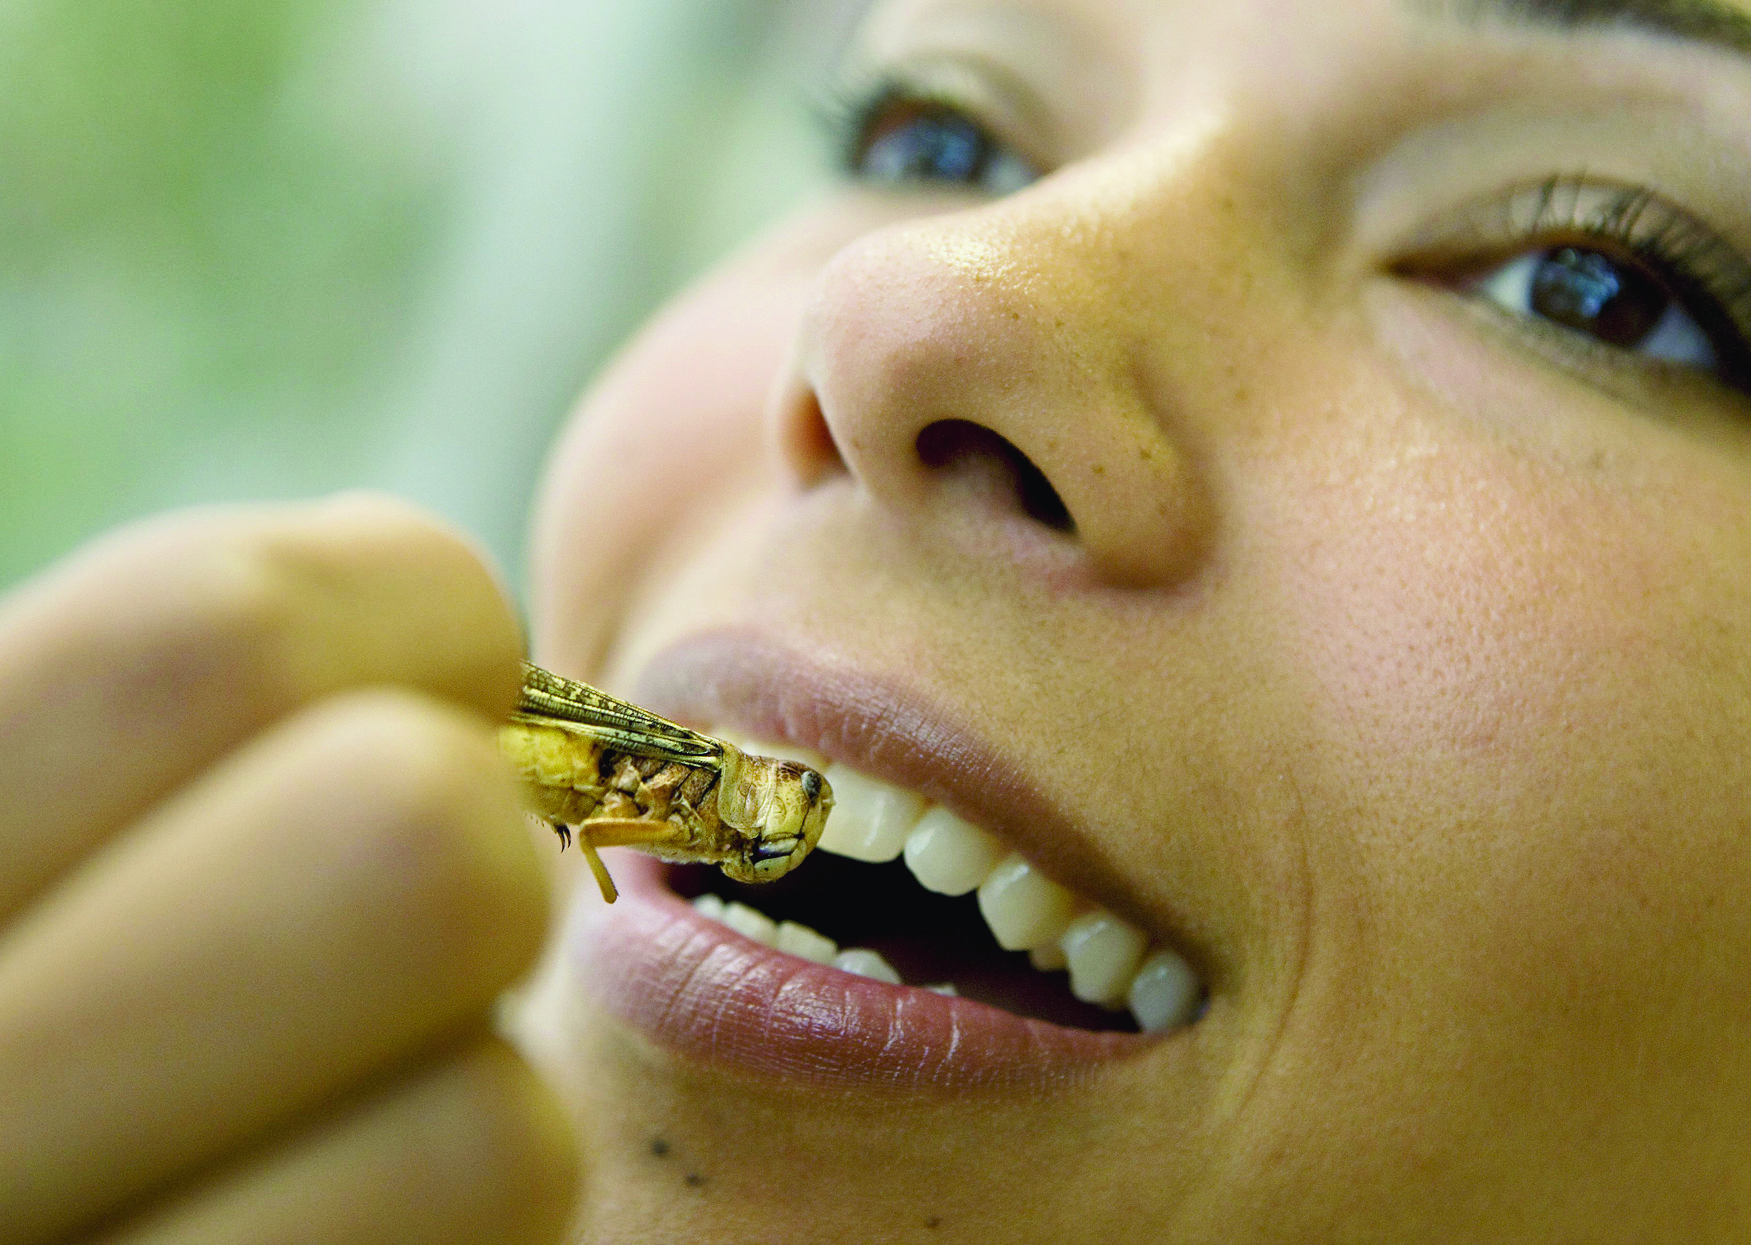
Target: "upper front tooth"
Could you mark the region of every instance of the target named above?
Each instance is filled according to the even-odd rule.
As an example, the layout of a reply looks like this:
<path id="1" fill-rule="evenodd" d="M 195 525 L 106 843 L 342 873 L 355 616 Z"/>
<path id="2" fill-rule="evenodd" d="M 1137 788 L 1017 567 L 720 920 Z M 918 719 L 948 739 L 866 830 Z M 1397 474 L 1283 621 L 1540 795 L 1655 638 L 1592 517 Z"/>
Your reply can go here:
<path id="1" fill-rule="evenodd" d="M 1141 931 L 1107 912 L 1096 910 L 1083 914 L 1072 921 L 1059 940 L 1069 968 L 1071 992 L 1085 1002 L 1114 1006 L 1122 1003 L 1147 946 L 1147 939 Z"/>
<path id="2" fill-rule="evenodd" d="M 1171 950 L 1162 949 L 1149 956 L 1142 964 L 1129 986 L 1127 1003 L 1143 1032 L 1155 1032 L 1189 1023 L 1196 1011 L 1200 992 L 1198 980 L 1187 962 Z"/>
<path id="3" fill-rule="evenodd" d="M 833 764 L 824 773 L 836 800 L 819 844 L 821 849 L 867 862 L 882 863 L 898 857 L 924 808 L 924 800 L 915 794 L 861 774 L 842 765 Z"/>
<path id="4" fill-rule="evenodd" d="M 1068 962 L 1062 947 L 1062 939 L 1031 948 L 1028 953 L 1030 962 L 1034 968 L 1043 972 L 1059 971 L 1067 968 Z"/>
<path id="5" fill-rule="evenodd" d="M 828 763 L 826 757 L 817 751 L 786 743 L 773 743 L 746 737 L 732 732 L 717 732 L 718 736 L 734 744 L 745 754 L 797 761 L 819 772 L 824 771 Z"/>
<path id="6" fill-rule="evenodd" d="M 993 837 L 946 809 L 939 806 L 930 808 L 918 821 L 905 842 L 904 856 L 914 876 L 925 888 L 947 895 L 958 896 L 973 890 L 985 880 L 1004 854 L 1003 848 Z"/>
<path id="7" fill-rule="evenodd" d="M 1007 950 L 1026 950 L 1057 940 L 1071 922 L 1076 900 L 1072 894 L 1037 871 L 1022 857 L 1012 854 L 996 866 L 978 890 L 978 904 L 999 944 Z"/>

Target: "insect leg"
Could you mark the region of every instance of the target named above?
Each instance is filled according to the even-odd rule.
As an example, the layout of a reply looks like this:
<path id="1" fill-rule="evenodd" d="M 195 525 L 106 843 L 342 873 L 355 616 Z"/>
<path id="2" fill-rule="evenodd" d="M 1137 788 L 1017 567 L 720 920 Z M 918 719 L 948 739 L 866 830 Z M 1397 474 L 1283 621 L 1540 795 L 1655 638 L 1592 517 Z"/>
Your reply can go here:
<path id="1" fill-rule="evenodd" d="M 636 846 L 684 841 L 685 833 L 681 828 L 666 822 L 618 818 L 586 819 L 577 825 L 579 846 L 591 868 L 605 901 L 611 903 L 617 899 L 617 890 L 597 852 L 597 847 L 616 846 Z"/>
<path id="2" fill-rule="evenodd" d="M 561 841 L 561 851 L 570 845 L 572 838 L 572 833 L 569 827 L 562 823 L 554 822 L 551 827 Z"/>
<path id="3" fill-rule="evenodd" d="M 678 844 L 687 841 L 686 830 L 669 822 L 618 818 L 592 818 L 579 823 L 576 828 L 580 838 L 595 847 L 624 846 L 642 846 L 658 844 Z"/>
<path id="4" fill-rule="evenodd" d="M 605 902 L 611 904 L 617 900 L 617 889 L 589 837 L 581 837 L 579 845 L 594 875 Z"/>

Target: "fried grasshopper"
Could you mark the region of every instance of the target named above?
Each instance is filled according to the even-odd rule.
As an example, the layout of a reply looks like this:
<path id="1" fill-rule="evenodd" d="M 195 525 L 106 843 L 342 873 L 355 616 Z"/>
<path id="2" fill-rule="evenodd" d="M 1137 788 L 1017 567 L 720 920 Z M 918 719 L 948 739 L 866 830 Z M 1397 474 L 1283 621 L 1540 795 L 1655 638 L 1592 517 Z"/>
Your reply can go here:
<path id="1" fill-rule="evenodd" d="M 833 803 L 831 789 L 821 773 L 798 762 L 746 754 L 728 742 L 682 727 L 590 686 L 523 663 L 523 687 L 516 707 L 500 731 L 500 744 L 533 792 L 534 812 L 553 824 L 564 848 L 574 834 L 608 903 L 618 894 L 596 849 L 608 846 L 632 846 L 669 861 L 713 863 L 734 881 L 765 882 L 786 875 L 815 847 Z"/>

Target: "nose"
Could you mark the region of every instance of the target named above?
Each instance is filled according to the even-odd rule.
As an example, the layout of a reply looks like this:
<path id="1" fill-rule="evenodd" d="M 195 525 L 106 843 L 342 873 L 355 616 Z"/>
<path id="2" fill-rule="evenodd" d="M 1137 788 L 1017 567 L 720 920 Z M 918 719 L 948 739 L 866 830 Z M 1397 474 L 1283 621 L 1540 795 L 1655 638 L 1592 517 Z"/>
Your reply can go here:
<path id="1" fill-rule="evenodd" d="M 1139 340 L 1159 317 L 1138 313 L 1141 280 L 1126 229 L 1160 228 L 1158 223 L 1089 210 L 1088 202 L 1066 203 L 1043 184 L 1010 199 L 880 228 L 840 251 L 821 271 L 802 322 L 794 364 L 774 409 L 783 457 L 805 484 L 846 472 L 880 504 L 922 515 L 944 505 L 980 509 L 1013 522 L 1021 515 L 1043 539 L 1071 539 L 1100 581 L 1143 588 L 1174 583 L 1195 569 L 1210 521 L 1207 500 L 1167 400 L 1148 391 L 1155 369 L 1140 362 L 1140 350 L 1160 354 L 1162 342 Z"/>

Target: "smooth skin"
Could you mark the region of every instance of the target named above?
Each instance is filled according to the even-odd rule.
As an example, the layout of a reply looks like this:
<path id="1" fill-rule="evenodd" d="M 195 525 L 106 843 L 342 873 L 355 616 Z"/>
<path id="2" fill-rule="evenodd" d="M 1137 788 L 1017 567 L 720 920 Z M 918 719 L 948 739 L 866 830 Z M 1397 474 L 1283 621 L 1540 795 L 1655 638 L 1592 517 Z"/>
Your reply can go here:
<path id="1" fill-rule="evenodd" d="M 674 303 L 589 396 L 552 464 L 538 524 L 536 642 L 553 667 L 631 692 L 668 646 L 726 628 L 883 682 L 953 715 L 1035 783 L 1070 834 L 1093 897 L 1189 951 L 1211 987 L 1211 1011 L 1187 1036 L 1058 1089 L 906 1094 L 782 1085 L 671 1055 L 560 989 L 543 1019 L 592 1155 L 582 1240 L 727 1242 L 1481 1243 L 1731 1245 L 1751 1233 L 1751 396 L 1691 354 L 1613 347 L 1516 299 L 1505 265 L 1564 243 L 1602 247 L 1579 220 L 1515 231 L 1514 194 L 1560 178 L 1647 189 L 1706 225 L 1731 257 L 1751 254 L 1751 65 L 1728 51 L 1634 29 L 1566 30 L 1472 21 L 1400 0 L 1053 0 L 983 4 L 898 0 L 877 6 L 863 41 L 869 59 L 919 76 L 1044 175 L 1024 186 L 850 184 L 785 223 Z M 1040 471 L 1075 523 L 1054 525 L 997 451 L 999 436 Z M 712 1181 L 689 1197 L 646 1148 L 658 1135 Z"/>
<path id="2" fill-rule="evenodd" d="M 574 1181 L 573 1139 L 553 1095 L 491 1028 L 494 1000 L 527 969 L 542 940 L 550 881 L 523 823 L 514 783 L 496 753 L 493 723 L 515 696 L 520 634 L 493 576 L 465 541 L 400 502 L 352 495 L 314 506 L 206 511 L 162 519 L 107 539 L 13 596 L 0 616 L 0 921 L 0 1242 L 551 1242 L 565 1221 Z"/>

